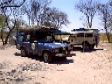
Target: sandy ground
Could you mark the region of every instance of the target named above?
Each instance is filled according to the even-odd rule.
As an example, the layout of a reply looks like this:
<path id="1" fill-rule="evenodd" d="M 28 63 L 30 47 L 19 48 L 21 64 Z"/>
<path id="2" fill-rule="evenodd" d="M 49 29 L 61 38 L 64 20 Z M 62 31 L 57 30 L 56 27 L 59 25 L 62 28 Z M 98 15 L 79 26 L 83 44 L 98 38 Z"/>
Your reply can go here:
<path id="1" fill-rule="evenodd" d="M 86 52 L 82 53 L 80 49 L 74 51 L 72 51 L 76 53 L 76 56 L 70 57 L 66 59 L 68 60 L 62 60 L 58 59 L 52 63 L 50 64 L 45 63 L 40 59 L 42 58 L 38 58 L 32 57 L 34 58 L 28 57 L 22 57 L 19 55 L 20 51 L 19 51 L 14 47 L 16 46 L 7 46 L 7 48 L 2 50 L 1 48 L 0 51 L 0 84 L 112 84 L 112 47 L 111 49 L 112 44 L 102 43 L 101 43 L 98 48 L 91 52 Z M 17 55 L 14 54 L 16 53 Z"/>

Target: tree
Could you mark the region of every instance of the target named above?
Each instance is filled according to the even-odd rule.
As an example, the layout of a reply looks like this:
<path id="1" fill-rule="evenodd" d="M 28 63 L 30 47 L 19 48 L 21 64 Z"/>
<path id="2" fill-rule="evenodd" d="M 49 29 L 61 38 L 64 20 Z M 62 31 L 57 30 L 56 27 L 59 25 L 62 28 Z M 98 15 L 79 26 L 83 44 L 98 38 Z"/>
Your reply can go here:
<path id="1" fill-rule="evenodd" d="M 44 12 L 51 2 L 50 0 L 35 0 L 31 2 L 33 3 L 31 5 L 32 13 L 32 17 L 33 15 L 32 20 L 34 22 L 36 22 L 37 26 L 41 26 L 41 25 L 42 21 L 41 23 L 43 17 L 44 18 L 43 16 L 41 19 L 41 15 L 45 14 L 44 13 Z"/>
<path id="2" fill-rule="evenodd" d="M 46 26 L 50 27 L 59 28 L 63 25 L 67 25 L 65 24 L 69 23 L 67 14 L 63 13 L 65 12 L 60 11 L 55 8 L 48 7 L 50 6 L 48 5 L 52 2 L 49 0 L 33 0 L 29 3 L 28 1 L 25 5 L 24 3 L 23 10 L 28 17 L 29 21 L 29 26 L 30 24 L 33 28 L 33 26 L 39 26 L 37 27 L 42 26 Z"/>
<path id="3" fill-rule="evenodd" d="M 78 10 L 83 14 L 84 14 L 86 18 L 85 18 L 87 22 L 87 27 L 92 28 L 93 19 L 96 13 L 96 8 L 97 2 L 94 0 L 81 0 L 75 5 L 77 6 L 75 6 L 77 10 Z"/>
<path id="4" fill-rule="evenodd" d="M 33 0 L 29 2 L 27 2 L 25 3 L 22 9 L 24 11 L 25 15 L 27 15 L 29 21 L 29 25 L 32 26 L 36 24 L 38 26 L 42 25 L 41 24 L 41 17 L 40 17 L 43 13 L 46 8 L 46 6 L 47 8 L 50 3 L 50 1 L 48 0 Z"/>
<path id="5" fill-rule="evenodd" d="M 22 11 L 24 12 L 24 15 L 26 15 L 28 19 L 28 23 L 30 27 L 31 25 L 31 16 L 32 18 L 31 11 L 31 3 L 26 2 L 22 7 Z"/>
<path id="6" fill-rule="evenodd" d="M 111 0 L 108 2 L 109 6 L 110 9 L 108 10 L 110 10 L 109 15 L 108 21 L 107 25 L 110 30 L 110 33 L 112 33 L 112 0 Z"/>
<path id="7" fill-rule="evenodd" d="M 18 9 L 24 4 L 25 0 L 19 0 L 21 1 L 15 0 L 1 0 L 0 5 L 0 14 L 4 16 L 5 18 L 5 28 L 2 28 L 1 33 L 1 37 L 3 44 L 3 45 L 7 44 L 9 37 L 12 32 L 15 28 L 16 27 L 17 17 L 19 16 L 18 13 L 19 15 Z M 4 31 L 4 29 L 7 29 L 8 31 L 5 38 L 3 37 Z"/>
<path id="8" fill-rule="evenodd" d="M 102 17 L 102 21 L 104 24 L 104 29 L 105 29 L 108 41 L 109 43 L 110 41 L 110 31 L 109 33 L 110 29 L 109 26 L 111 26 L 111 20 L 112 22 L 111 17 L 111 13 L 112 15 L 111 9 L 108 3 L 104 4 L 98 4 L 98 10 L 100 13 L 101 19 Z"/>
<path id="9" fill-rule="evenodd" d="M 109 0 L 109 4 L 112 8 L 112 0 Z"/>
<path id="10" fill-rule="evenodd" d="M 67 14 L 63 12 L 58 10 L 59 9 L 53 8 L 48 8 L 50 7 L 46 8 L 42 16 L 41 15 L 42 19 L 41 22 L 42 20 L 42 25 L 44 25 L 55 28 L 59 28 L 63 25 L 67 25 L 69 22 Z"/>

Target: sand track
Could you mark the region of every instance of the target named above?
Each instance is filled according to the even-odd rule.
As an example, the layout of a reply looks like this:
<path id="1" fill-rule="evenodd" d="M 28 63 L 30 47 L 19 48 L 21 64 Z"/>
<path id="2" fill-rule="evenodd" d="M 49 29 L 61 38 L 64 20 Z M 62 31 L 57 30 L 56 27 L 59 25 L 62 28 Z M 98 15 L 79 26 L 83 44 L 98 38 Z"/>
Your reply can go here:
<path id="1" fill-rule="evenodd" d="M 86 52 L 84 53 L 80 51 L 82 50 L 72 51 L 76 53 L 76 56 L 70 57 L 66 59 L 68 60 L 61 60 L 57 59 L 57 61 L 52 62 L 54 63 L 48 64 L 44 63 L 42 60 L 34 59 L 26 57 L 16 56 L 15 55 L 16 51 L 17 53 L 21 52 L 19 51 L 14 47 L 16 46 L 10 46 L 5 49 L 0 49 L 0 84 L 112 84 L 112 48 L 112 44 L 102 43 L 102 45 L 101 43 L 97 49 L 91 52 Z"/>

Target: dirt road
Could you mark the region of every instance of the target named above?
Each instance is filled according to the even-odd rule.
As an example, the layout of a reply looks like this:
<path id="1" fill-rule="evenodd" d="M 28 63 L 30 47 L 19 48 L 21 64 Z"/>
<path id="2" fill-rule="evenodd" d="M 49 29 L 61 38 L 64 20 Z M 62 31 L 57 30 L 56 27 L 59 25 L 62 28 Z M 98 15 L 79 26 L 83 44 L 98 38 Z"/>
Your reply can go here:
<path id="1" fill-rule="evenodd" d="M 81 52 L 81 50 L 74 51 L 72 51 L 76 53 L 76 56 L 70 57 L 66 59 L 68 60 L 62 60 L 56 59 L 58 60 L 50 64 L 48 64 L 44 63 L 40 58 L 38 59 L 25 57 L 21 57 L 18 53 L 18 56 L 15 55 L 15 52 L 19 53 L 21 51 L 16 50 L 15 46 L 11 46 L 4 50 L 0 50 L 0 84 L 112 84 L 112 47 L 111 49 L 112 44 L 108 44 L 104 43 L 100 45 L 99 46 L 99 47 L 93 51 L 91 52 Z"/>

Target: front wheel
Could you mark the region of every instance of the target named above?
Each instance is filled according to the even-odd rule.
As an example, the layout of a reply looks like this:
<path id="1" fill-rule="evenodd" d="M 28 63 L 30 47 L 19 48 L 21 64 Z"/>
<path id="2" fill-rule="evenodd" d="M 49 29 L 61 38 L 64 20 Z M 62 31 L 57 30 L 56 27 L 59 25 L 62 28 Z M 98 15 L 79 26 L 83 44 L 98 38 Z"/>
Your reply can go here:
<path id="1" fill-rule="evenodd" d="M 51 57 L 49 52 L 44 52 L 43 54 L 44 62 L 47 63 L 51 62 L 52 61 L 52 57 Z"/>
<path id="2" fill-rule="evenodd" d="M 22 48 L 21 51 L 21 56 L 25 57 L 26 56 L 27 56 L 26 50 Z"/>
<path id="3" fill-rule="evenodd" d="M 60 57 L 64 60 L 68 59 L 65 57 L 64 57 Z"/>

